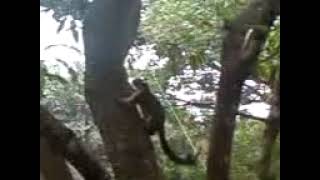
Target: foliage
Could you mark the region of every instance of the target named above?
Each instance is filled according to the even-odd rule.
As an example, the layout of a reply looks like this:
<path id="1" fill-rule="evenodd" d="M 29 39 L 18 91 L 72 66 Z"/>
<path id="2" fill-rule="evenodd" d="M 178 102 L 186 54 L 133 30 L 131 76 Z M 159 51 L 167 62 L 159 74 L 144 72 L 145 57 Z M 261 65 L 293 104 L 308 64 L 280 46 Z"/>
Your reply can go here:
<path id="1" fill-rule="evenodd" d="M 262 150 L 262 134 L 264 126 L 262 123 L 253 121 L 241 121 L 237 123 L 238 127 L 235 133 L 233 148 L 233 154 L 231 174 L 234 178 L 232 179 L 249 180 L 257 180 L 256 171 L 256 164 L 260 157 Z"/>
<path id="2" fill-rule="evenodd" d="M 79 35 L 78 26 L 77 20 L 82 21 L 85 15 L 89 2 L 86 0 L 40 0 L 40 5 L 45 9 L 42 9 L 42 11 L 47 12 L 51 10 L 53 10 L 52 17 L 54 19 L 59 23 L 59 25 L 56 31 L 58 33 L 67 26 L 69 26 L 69 30 L 70 30 L 76 42 L 78 42 L 79 38 Z M 69 16 L 73 17 L 72 18 L 68 25 L 67 21 L 67 17 Z"/>
<path id="3" fill-rule="evenodd" d="M 263 50 L 260 55 L 259 63 L 257 69 L 257 73 L 260 78 L 271 83 L 268 84 L 271 84 L 275 77 L 279 77 L 280 67 L 280 16 L 274 23 L 274 25 L 271 30 L 268 37 Z"/>
<path id="4" fill-rule="evenodd" d="M 186 63 L 192 65 L 192 67 L 197 68 L 202 64 L 206 63 L 208 59 L 212 59 L 211 55 L 219 52 L 221 44 L 222 30 L 221 28 L 224 20 L 229 19 L 242 7 L 243 2 L 231 0 L 225 1 L 181 0 L 180 1 L 170 0 L 159 0 L 153 2 L 150 7 L 145 13 L 145 16 L 142 23 L 142 30 L 143 34 L 150 43 L 155 43 L 159 54 L 170 58 L 170 65 L 175 67 Z"/>
<path id="5" fill-rule="evenodd" d="M 76 20 L 82 20 L 84 16 L 85 10 L 87 9 L 89 2 L 88 0 L 40 0 L 40 6 L 42 6 L 46 8 L 42 11 L 45 11 L 54 10 L 52 17 L 58 21 L 63 20 L 60 18 L 64 18 L 66 16 L 70 15 Z"/>
<path id="6" fill-rule="evenodd" d="M 165 102 L 162 103 L 167 107 L 166 136 L 169 141 L 170 145 L 174 150 L 177 154 L 185 155 L 189 153 L 192 154 L 196 154 L 193 150 L 196 143 L 197 139 L 200 139 L 204 136 L 200 136 L 205 132 L 199 128 L 199 124 L 197 124 L 186 110 L 180 108 L 176 108 Z M 167 179 L 171 180 L 178 179 L 189 180 L 204 179 L 205 175 L 205 171 L 203 164 L 206 163 L 202 160 L 200 160 L 196 167 L 192 167 L 178 166 L 172 162 L 167 160 L 167 158 L 162 152 L 157 154 L 162 154 L 160 157 L 161 161 L 164 166 L 162 166 Z M 160 147 L 156 147 L 159 153 L 161 151 Z"/>
<path id="7" fill-rule="evenodd" d="M 232 179 L 247 180 L 258 180 L 257 173 L 257 163 L 261 156 L 262 148 L 262 141 L 264 125 L 262 122 L 242 120 L 238 122 L 234 140 L 233 149 L 231 175 Z M 205 172 L 201 164 L 196 167 L 178 167 L 171 162 L 165 161 L 161 161 L 166 163 L 164 167 L 165 174 L 168 179 L 177 179 L 178 177 L 185 180 L 193 180 L 204 179 L 205 175 Z M 272 156 L 273 156 L 271 171 L 275 173 L 277 178 L 280 179 L 280 141 L 278 137 Z M 177 136 L 173 137 L 178 141 L 185 141 L 185 136 L 181 139 L 177 138 Z M 178 149 L 175 143 L 170 143 L 175 145 L 175 149 Z M 170 133 L 171 135 L 172 130 L 171 128 Z M 196 140 L 193 138 L 194 142 Z"/>
<path id="8" fill-rule="evenodd" d="M 40 98 L 43 98 L 45 96 L 44 91 L 44 90 L 46 86 L 48 81 L 54 82 L 55 83 L 66 84 L 69 82 L 66 79 L 56 74 L 51 73 L 48 71 L 48 67 L 45 65 L 43 60 L 40 60 Z"/>
<path id="9" fill-rule="evenodd" d="M 276 141 L 273 152 L 272 153 L 272 162 L 271 171 L 275 176 L 276 178 L 277 176 L 277 180 L 280 180 L 280 133 Z"/>
<path id="10" fill-rule="evenodd" d="M 257 164 L 261 157 L 262 153 L 263 132 L 266 124 L 256 121 L 247 121 L 243 119 L 237 123 L 237 128 L 235 132 L 234 142 L 233 147 L 233 155 L 231 173 L 232 179 L 247 180 L 258 180 L 257 174 Z M 272 167 L 271 165 L 272 172 L 276 174 L 276 177 L 280 179 L 280 139 L 278 138 L 276 142 L 274 150 L 272 154 L 273 159 L 272 160 Z"/>
<path id="11" fill-rule="evenodd" d="M 75 64 L 74 67 L 70 66 L 66 61 L 59 59 L 57 61 L 61 66 L 49 66 L 45 65 L 43 61 L 41 61 L 40 72 L 41 89 L 42 95 L 41 103 L 45 105 L 58 119 L 63 120 L 65 124 L 76 132 L 78 136 L 82 138 L 83 140 L 88 141 L 92 138 L 99 141 L 99 138 L 94 125 L 93 126 L 91 114 L 88 106 L 85 101 L 83 89 L 83 77 L 84 67 L 79 63 Z M 69 79 L 58 74 L 62 68 L 66 68 L 70 76 Z M 55 68 L 58 71 L 54 72 Z"/>

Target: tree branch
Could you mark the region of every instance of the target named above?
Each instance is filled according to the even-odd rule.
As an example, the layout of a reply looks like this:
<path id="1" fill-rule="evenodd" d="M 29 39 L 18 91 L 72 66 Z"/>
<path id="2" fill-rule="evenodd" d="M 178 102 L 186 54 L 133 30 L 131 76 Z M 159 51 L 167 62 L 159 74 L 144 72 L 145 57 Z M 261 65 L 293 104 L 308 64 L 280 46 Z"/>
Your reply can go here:
<path id="1" fill-rule="evenodd" d="M 185 106 L 189 105 L 198 107 L 199 108 L 206 108 L 215 110 L 214 108 L 215 104 L 213 103 L 205 103 L 193 102 L 185 100 L 171 96 L 169 100 L 178 101 L 180 101 L 186 103 L 179 106 Z M 268 120 L 270 119 L 257 116 L 252 115 L 242 111 L 238 111 L 237 115 L 239 115 L 245 118 L 256 120 L 264 122 L 270 121 Z"/>
<path id="2" fill-rule="evenodd" d="M 82 144 L 76 137 L 75 133 L 58 120 L 44 107 L 40 105 L 40 136 L 46 137 L 48 141 L 53 152 L 59 154 L 71 163 L 81 174 L 86 180 L 92 179 L 99 180 L 110 180 L 111 178 L 110 176 L 99 163 L 87 150 Z"/>
<path id="3" fill-rule="evenodd" d="M 248 113 L 242 111 L 238 111 L 238 113 L 237 114 L 245 118 L 252 119 L 264 122 L 265 123 L 269 121 L 269 118 L 265 118 L 256 116 L 250 114 L 246 114 Z"/>

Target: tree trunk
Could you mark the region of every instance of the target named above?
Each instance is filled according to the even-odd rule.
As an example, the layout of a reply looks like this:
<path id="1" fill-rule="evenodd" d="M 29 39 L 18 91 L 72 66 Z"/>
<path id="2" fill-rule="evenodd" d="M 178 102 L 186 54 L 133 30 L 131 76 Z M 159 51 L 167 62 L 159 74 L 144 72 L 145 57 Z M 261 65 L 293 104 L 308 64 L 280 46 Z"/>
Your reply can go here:
<path id="1" fill-rule="evenodd" d="M 54 153 L 51 149 L 51 147 L 45 137 L 40 137 L 40 172 L 41 178 L 45 179 L 46 180 L 73 180 L 73 179 L 69 170 L 63 157 L 59 155 Z"/>
<path id="2" fill-rule="evenodd" d="M 273 95 L 271 105 L 271 109 L 269 117 L 270 121 L 266 122 L 266 127 L 264 133 L 264 147 L 262 157 L 260 161 L 260 165 L 261 169 L 260 168 L 259 176 L 261 180 L 273 180 L 275 179 L 274 175 L 270 171 L 272 156 L 272 151 L 277 137 L 280 131 L 280 81 L 277 81 L 273 89 Z"/>
<path id="3" fill-rule="evenodd" d="M 110 177 L 99 163 L 85 148 L 81 143 L 79 139 L 77 139 L 73 131 L 69 129 L 63 124 L 58 120 L 53 117 L 44 107 L 40 106 L 40 137 L 44 137 L 46 139 L 51 151 L 57 156 L 64 158 L 70 162 L 80 173 L 86 180 L 107 180 L 111 179 Z"/>
<path id="4" fill-rule="evenodd" d="M 40 180 L 46 180 L 46 179 L 40 169 Z"/>
<path id="5" fill-rule="evenodd" d="M 209 152 L 207 174 L 207 180 L 229 180 L 229 176 L 230 160 L 235 123 L 235 118 L 237 114 L 241 94 L 241 90 L 243 83 L 250 74 L 252 69 L 257 61 L 257 57 L 261 50 L 261 46 L 264 44 L 269 28 L 279 12 L 280 6 L 280 0 L 260 0 L 251 3 L 247 9 L 238 17 L 234 21 L 229 27 L 227 36 L 225 37 L 222 55 L 222 63 L 221 75 L 219 85 L 220 88 L 218 92 L 216 113 L 212 124 L 210 148 Z M 247 42 L 246 42 L 245 38 L 249 31 L 249 29 L 253 29 L 253 33 Z M 259 29 L 255 29 L 256 26 L 266 27 L 264 31 Z"/>
<path id="6" fill-rule="evenodd" d="M 158 180 L 162 179 L 161 172 L 157 164 L 154 150 L 149 137 L 145 132 L 143 128 L 143 123 L 135 110 L 123 109 L 117 102 L 118 98 L 128 96 L 131 92 L 131 88 L 127 81 L 127 75 L 123 65 L 124 59 L 136 35 L 140 17 L 140 12 L 141 4 L 140 0 L 95 0 L 89 10 L 89 12 L 84 22 L 84 40 L 86 61 L 85 84 L 85 91 L 86 99 L 92 112 L 95 122 L 100 130 L 107 154 L 113 168 L 116 180 Z"/>

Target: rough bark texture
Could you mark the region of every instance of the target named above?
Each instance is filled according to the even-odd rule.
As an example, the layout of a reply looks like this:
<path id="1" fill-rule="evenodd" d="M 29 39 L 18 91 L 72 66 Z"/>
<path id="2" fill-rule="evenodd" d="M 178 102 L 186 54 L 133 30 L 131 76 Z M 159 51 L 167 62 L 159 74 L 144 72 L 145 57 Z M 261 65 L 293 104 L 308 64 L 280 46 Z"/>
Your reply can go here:
<path id="1" fill-rule="evenodd" d="M 40 136 L 40 174 L 42 179 L 49 180 L 73 180 L 70 172 L 63 157 L 53 152 L 46 138 Z"/>
<path id="2" fill-rule="evenodd" d="M 51 152 L 53 152 L 56 156 L 60 156 L 69 161 L 80 173 L 86 180 L 107 180 L 111 179 L 110 177 L 99 163 L 84 147 L 81 143 L 79 139 L 77 139 L 73 131 L 69 129 L 65 126 L 58 120 L 53 117 L 45 108 L 40 106 L 40 137 L 45 137 L 50 148 Z"/>
<path id="3" fill-rule="evenodd" d="M 259 0 L 250 4 L 249 7 L 232 22 L 229 27 L 229 31 L 224 40 L 224 43 L 222 55 L 222 67 L 218 95 L 216 113 L 212 127 L 210 148 L 208 161 L 207 176 L 207 180 L 229 180 L 230 156 L 235 125 L 235 117 L 238 111 L 238 109 L 242 86 L 245 79 L 250 75 L 252 67 L 254 67 L 258 55 L 264 42 L 268 32 L 268 29 L 279 12 L 280 6 L 280 0 Z M 244 40 L 246 34 L 251 27 L 256 25 L 266 27 L 267 31 L 258 32 L 254 29 L 253 39 L 249 40 L 247 48 L 243 49 Z"/>
<path id="4" fill-rule="evenodd" d="M 277 137 L 280 131 L 280 81 L 276 81 L 273 91 L 273 95 L 271 103 L 271 109 L 269 117 L 270 121 L 266 122 L 266 127 L 264 133 L 264 147 L 262 157 L 260 162 L 260 166 L 261 168 L 259 174 L 259 178 L 262 180 L 272 180 L 276 179 L 273 174 L 270 171 L 272 156 L 272 151 Z"/>
<path id="5" fill-rule="evenodd" d="M 99 128 L 103 139 L 107 155 L 111 163 L 117 180 L 155 180 L 162 179 L 161 172 L 157 164 L 152 144 L 150 139 L 143 129 L 143 123 L 135 111 L 121 108 L 117 102 L 120 97 L 128 96 L 131 90 L 127 80 L 127 75 L 123 65 L 124 59 L 136 35 L 140 17 L 140 12 L 141 4 L 140 0 L 95 0 L 90 8 L 84 22 L 84 39 L 86 62 L 85 85 L 85 91 L 86 99 L 92 112 L 95 122 Z"/>

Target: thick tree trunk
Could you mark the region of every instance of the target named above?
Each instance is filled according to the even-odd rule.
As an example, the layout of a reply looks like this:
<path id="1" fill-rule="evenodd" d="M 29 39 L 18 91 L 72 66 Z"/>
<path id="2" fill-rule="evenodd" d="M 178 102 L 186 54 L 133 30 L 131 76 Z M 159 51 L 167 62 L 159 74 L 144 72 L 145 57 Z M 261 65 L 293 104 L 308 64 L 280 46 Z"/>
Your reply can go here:
<path id="1" fill-rule="evenodd" d="M 46 180 L 46 179 L 40 169 L 40 180 Z"/>
<path id="2" fill-rule="evenodd" d="M 229 27 L 229 31 L 224 40 L 224 44 L 222 56 L 222 67 L 218 95 L 216 112 L 212 126 L 210 148 L 208 161 L 207 176 L 207 180 L 229 180 L 229 176 L 230 160 L 235 122 L 235 118 L 237 114 L 241 92 L 241 90 L 243 83 L 250 74 L 252 69 L 257 61 L 257 57 L 261 50 L 261 46 L 264 44 L 268 31 L 268 30 L 280 9 L 280 0 L 258 0 L 249 5 L 249 6 Z M 253 33 L 247 43 L 245 38 L 251 28 L 253 29 Z M 265 27 L 266 30 L 255 29 L 256 26 Z"/>
<path id="3" fill-rule="evenodd" d="M 141 4 L 140 0 L 95 0 L 89 10 L 89 12 L 84 22 L 84 39 L 86 62 L 85 89 L 86 99 L 92 112 L 95 122 L 100 130 L 108 157 L 111 163 L 117 180 L 157 180 L 162 179 L 160 171 L 156 161 L 154 150 L 149 137 L 145 132 L 143 128 L 143 121 L 140 120 L 136 111 L 121 108 L 117 102 L 117 98 L 128 96 L 131 91 L 130 87 L 127 81 L 127 75 L 123 66 L 123 62 L 128 50 L 136 35 L 140 17 L 140 12 Z"/>
<path id="4" fill-rule="evenodd" d="M 63 157 L 53 152 L 50 145 L 45 137 L 40 137 L 40 172 L 41 178 L 42 178 L 46 180 L 73 180 L 72 176 L 69 170 Z"/>
<path id="5" fill-rule="evenodd" d="M 53 117 L 45 108 L 40 106 L 40 137 L 44 137 L 50 148 L 51 152 L 53 152 L 56 156 L 61 157 L 69 161 L 80 173 L 86 180 L 107 180 L 111 179 L 110 177 L 99 163 L 85 148 L 81 143 L 79 139 L 77 139 L 73 131 L 69 129 L 65 126 L 58 120 Z"/>
<path id="6" fill-rule="evenodd" d="M 275 179 L 274 175 L 270 171 L 272 156 L 272 151 L 277 137 L 280 131 L 280 81 L 276 81 L 273 91 L 273 95 L 271 105 L 271 109 L 269 117 L 270 121 L 266 122 L 266 127 L 264 133 L 264 147 L 262 157 L 260 161 L 260 165 L 261 169 L 260 168 L 259 176 L 261 180 L 273 180 Z"/>

